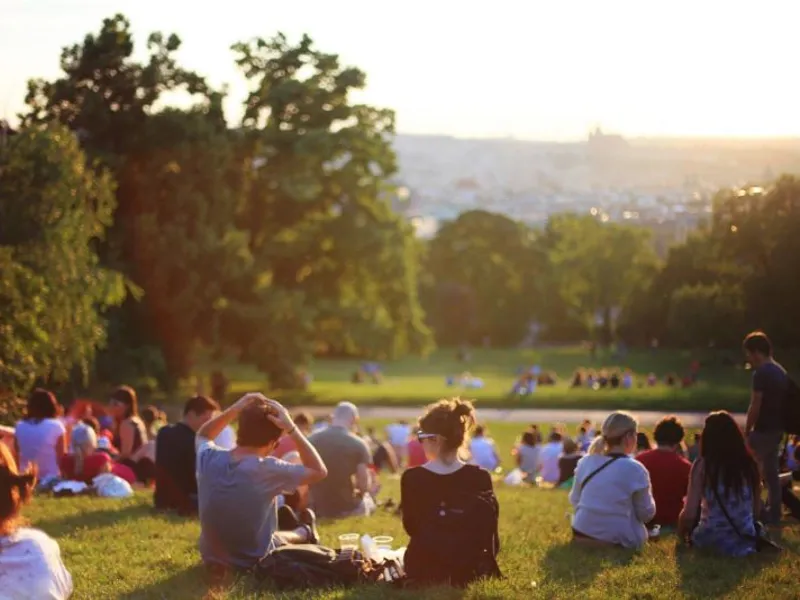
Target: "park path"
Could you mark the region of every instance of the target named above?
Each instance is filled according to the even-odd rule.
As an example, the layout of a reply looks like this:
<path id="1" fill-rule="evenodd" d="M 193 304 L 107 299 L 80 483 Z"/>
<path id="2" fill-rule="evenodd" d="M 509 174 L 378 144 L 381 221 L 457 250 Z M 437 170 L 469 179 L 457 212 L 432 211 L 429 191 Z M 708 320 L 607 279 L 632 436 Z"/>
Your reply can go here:
<path id="1" fill-rule="evenodd" d="M 558 422 L 570 424 L 580 423 L 586 419 L 598 424 L 602 423 L 611 411 L 607 410 L 543 409 L 526 408 L 512 409 L 477 408 L 478 419 L 483 422 L 536 423 L 553 423 Z M 629 411 L 635 415 L 643 426 L 652 426 L 665 416 L 672 414 L 678 416 L 687 428 L 701 428 L 708 412 L 677 412 L 673 413 L 654 411 L 635 411 Z M 361 418 L 399 419 L 414 420 L 421 415 L 422 407 L 367 406 L 359 407 Z M 324 416 L 330 413 L 332 407 L 314 406 L 303 408 L 316 417 Z M 737 421 L 744 422 L 745 414 L 735 414 Z"/>

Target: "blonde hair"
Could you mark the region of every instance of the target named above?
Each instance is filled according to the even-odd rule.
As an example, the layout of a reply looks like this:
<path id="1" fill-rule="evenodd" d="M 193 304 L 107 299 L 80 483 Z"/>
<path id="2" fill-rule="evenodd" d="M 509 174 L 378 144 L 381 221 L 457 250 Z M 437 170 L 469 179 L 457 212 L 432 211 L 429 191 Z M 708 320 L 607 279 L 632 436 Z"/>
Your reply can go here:
<path id="1" fill-rule="evenodd" d="M 606 453 L 610 447 L 618 445 L 626 434 L 637 431 L 638 425 L 638 421 L 630 413 L 622 411 L 617 411 L 610 414 L 603 423 L 600 434 L 591 443 L 588 453 L 591 455 L 601 455 Z"/>
<path id="2" fill-rule="evenodd" d="M 83 474 L 85 459 L 93 453 L 97 448 L 97 438 L 93 429 L 86 425 L 82 425 L 75 428 L 72 433 L 72 443 L 75 465 L 75 473 L 79 476 Z"/>

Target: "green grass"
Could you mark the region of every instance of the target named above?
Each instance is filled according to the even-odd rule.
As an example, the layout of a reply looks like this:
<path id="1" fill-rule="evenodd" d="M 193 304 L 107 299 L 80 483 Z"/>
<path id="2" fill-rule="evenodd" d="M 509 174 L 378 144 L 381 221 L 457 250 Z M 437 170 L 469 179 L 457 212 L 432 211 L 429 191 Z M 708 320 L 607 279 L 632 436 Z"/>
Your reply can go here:
<path id="1" fill-rule="evenodd" d="M 502 549 L 499 561 L 506 580 L 477 583 L 464 594 L 455 590 L 439 589 L 422 592 L 399 592 L 381 587 L 279 594 L 268 588 L 258 588 L 253 580 L 244 577 L 225 589 L 209 591 L 196 547 L 199 530 L 198 522 L 155 514 L 150 507 L 150 494 L 142 491 L 129 501 L 91 498 L 59 499 L 37 498 L 27 512 L 31 522 L 59 540 L 64 560 L 74 579 L 76 599 L 149 598 L 256 598 L 378 600 L 449 600 L 463 597 L 501 599 L 534 598 L 727 598 L 800 597 L 800 557 L 800 537 L 795 529 L 786 528 L 781 542 L 792 550 L 779 556 L 757 556 L 745 559 L 725 559 L 678 547 L 675 536 L 666 536 L 639 552 L 577 548 L 570 544 L 567 492 L 525 488 L 511 489 L 498 485 Z M 337 535 L 348 532 L 394 535 L 397 544 L 407 542 L 399 518 L 385 511 L 373 517 L 322 524 L 323 543 L 334 546 Z M 388 482 L 387 497 L 399 498 L 399 486 L 396 479 Z"/>
<path id="2" fill-rule="evenodd" d="M 349 380 L 361 363 L 356 360 L 317 360 L 308 368 L 314 380 L 306 393 L 275 393 L 286 404 L 333 404 L 348 399 L 359 404 L 420 406 L 441 397 L 461 394 L 475 399 L 483 406 L 603 409 L 618 409 L 682 411 L 724 409 L 739 411 L 746 409 L 749 398 L 747 390 L 750 376 L 747 371 L 722 364 L 721 355 L 664 350 L 653 353 L 646 351 L 631 351 L 623 362 L 601 353 L 592 361 L 586 351 L 578 346 L 537 350 L 495 349 L 476 349 L 468 364 L 457 362 L 453 350 L 440 350 L 428 357 L 383 362 L 384 381 L 379 384 L 368 383 L 354 384 Z M 578 367 L 592 368 L 611 367 L 630 368 L 643 379 L 650 371 L 661 377 L 671 372 L 684 376 L 695 356 L 703 362 L 700 384 L 686 390 L 660 385 L 654 388 L 636 387 L 630 390 L 608 390 L 570 389 L 569 380 Z M 248 365 L 226 362 L 221 365 L 202 360 L 195 372 L 205 383 L 212 369 L 221 368 L 231 381 L 230 397 L 256 389 L 265 389 L 265 379 L 257 370 Z M 559 382 L 556 386 L 539 388 L 535 394 L 522 399 L 509 396 L 519 367 L 529 367 L 535 364 L 558 374 Z M 457 375 L 466 371 L 483 379 L 485 386 L 478 390 L 447 386 L 445 380 L 448 375 Z"/>

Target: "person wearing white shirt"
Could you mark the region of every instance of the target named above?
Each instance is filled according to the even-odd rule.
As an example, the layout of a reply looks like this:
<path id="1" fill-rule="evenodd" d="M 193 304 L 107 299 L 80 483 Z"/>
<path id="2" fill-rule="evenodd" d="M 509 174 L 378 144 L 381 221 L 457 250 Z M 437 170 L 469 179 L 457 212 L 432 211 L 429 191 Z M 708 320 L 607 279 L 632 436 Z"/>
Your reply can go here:
<path id="1" fill-rule="evenodd" d="M 22 473 L 19 472 L 12 454 L 5 444 L 0 444 L 0 597 L 4 600 L 25 600 L 29 599 L 60 600 L 68 598 L 73 590 L 72 578 L 63 564 L 58 543 L 39 530 L 18 526 L 21 506 L 30 500 L 36 483 L 35 467 L 31 466 Z"/>
<path id="2" fill-rule="evenodd" d="M 559 481 L 560 477 L 559 458 L 563 451 L 562 436 L 559 432 L 553 431 L 550 435 L 548 443 L 543 446 L 539 453 L 539 471 L 543 482 L 556 485 Z"/>
<path id="3" fill-rule="evenodd" d="M 407 461 L 407 445 L 411 435 L 411 427 L 405 420 L 401 420 L 396 423 L 391 424 L 386 427 L 386 433 L 390 444 L 394 450 L 399 463 L 403 466 Z"/>
<path id="4" fill-rule="evenodd" d="M 636 447 L 638 423 L 630 414 L 616 411 L 608 417 L 602 426 L 602 434 L 593 441 L 588 455 L 580 460 L 575 471 L 574 482 L 569 498 L 575 512 L 572 522 L 573 534 L 576 541 L 600 542 L 630 548 L 641 548 L 649 538 L 646 524 L 654 518 L 656 511 L 648 470 L 641 463 L 630 457 Z"/>
<path id="5" fill-rule="evenodd" d="M 26 417 L 17 424 L 15 431 L 15 443 L 22 471 L 26 471 L 30 465 L 36 465 L 39 480 L 43 481 L 57 477 L 60 473 L 59 465 L 67 450 L 66 429 L 61 421 L 57 417 L 58 405 L 53 393 L 43 389 L 36 389 L 31 393 L 27 404 Z"/>
<path id="6" fill-rule="evenodd" d="M 471 463 L 491 472 L 495 470 L 500 464 L 500 460 L 497 453 L 494 441 L 485 435 L 485 427 L 478 425 L 475 430 L 474 436 L 470 443 Z"/>

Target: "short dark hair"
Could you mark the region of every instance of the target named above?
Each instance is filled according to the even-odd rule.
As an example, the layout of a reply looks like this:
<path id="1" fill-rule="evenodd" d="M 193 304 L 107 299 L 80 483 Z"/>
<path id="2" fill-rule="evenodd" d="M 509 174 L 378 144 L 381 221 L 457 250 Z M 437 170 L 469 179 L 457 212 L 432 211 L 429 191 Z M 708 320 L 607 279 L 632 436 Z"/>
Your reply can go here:
<path id="1" fill-rule="evenodd" d="M 474 436 L 479 437 L 484 435 L 485 433 L 485 427 L 482 425 L 477 425 L 475 428 L 474 432 Z"/>
<path id="2" fill-rule="evenodd" d="M 216 411 L 220 410 L 219 404 L 212 398 L 205 396 L 198 395 L 191 398 L 185 403 L 183 414 L 185 417 L 190 411 L 196 415 L 200 415 L 209 411 Z"/>
<path id="3" fill-rule="evenodd" d="M 305 427 L 311 425 L 313 422 L 313 418 L 308 412 L 302 411 L 295 414 L 293 418 L 294 423 L 299 427 Z"/>
<path id="4" fill-rule="evenodd" d="M 238 419 L 237 446 L 262 448 L 278 440 L 282 434 L 282 430 L 269 419 L 270 411 L 269 406 L 263 402 L 256 402 L 244 408 L 240 414 Z"/>
<path id="5" fill-rule="evenodd" d="M 553 431 L 549 436 L 549 441 L 552 442 L 561 442 L 563 438 L 563 436 L 560 432 L 556 431 Z"/>
<path id="6" fill-rule="evenodd" d="M 141 418 L 147 427 L 150 427 L 154 423 L 159 420 L 161 414 L 160 410 L 156 407 L 151 405 L 144 408 L 141 412 Z"/>
<path id="7" fill-rule="evenodd" d="M 58 403 L 54 395 L 49 391 L 42 388 L 36 388 L 30 395 L 28 399 L 26 413 L 26 419 L 38 421 L 50 418 L 56 418 L 58 411 Z"/>
<path id="8" fill-rule="evenodd" d="M 771 341 L 765 333 L 761 331 L 755 331 L 748 334 L 743 341 L 743 348 L 748 352 L 761 354 L 768 357 L 772 356 L 773 350 Z"/>
<path id="9" fill-rule="evenodd" d="M 532 431 L 528 431 L 523 433 L 522 438 L 522 443 L 527 446 L 536 446 L 536 438 Z"/>
<path id="10" fill-rule="evenodd" d="M 121 385 L 111 394 L 111 400 L 126 405 L 127 409 L 125 417 L 138 416 L 138 401 L 136 392 L 132 387 L 125 385 Z"/>
<path id="11" fill-rule="evenodd" d="M 654 428 L 654 439 L 658 445 L 667 445 L 671 446 L 678 445 L 683 441 L 685 434 L 684 428 L 680 420 L 675 416 L 669 416 L 661 419 Z"/>

